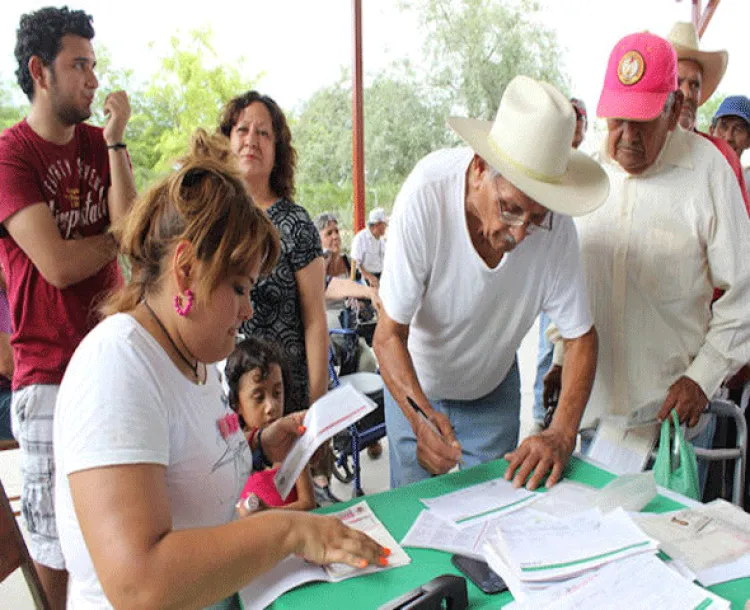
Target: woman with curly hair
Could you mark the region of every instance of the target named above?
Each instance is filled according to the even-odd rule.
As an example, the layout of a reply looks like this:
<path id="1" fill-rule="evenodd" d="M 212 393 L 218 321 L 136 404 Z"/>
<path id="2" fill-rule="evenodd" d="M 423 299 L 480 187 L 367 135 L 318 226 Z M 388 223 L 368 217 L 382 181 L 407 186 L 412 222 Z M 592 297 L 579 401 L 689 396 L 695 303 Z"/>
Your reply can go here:
<path id="1" fill-rule="evenodd" d="M 271 339 L 281 345 L 292 374 L 291 395 L 288 403 L 292 410 L 305 409 L 328 390 L 328 335 L 325 304 L 325 262 L 318 232 L 306 210 L 292 201 L 297 157 L 284 113 L 272 98 L 252 90 L 230 100 L 224 110 L 218 129 L 230 139 L 230 145 L 238 160 L 243 181 L 256 204 L 265 212 L 278 231 L 281 242 L 281 253 L 277 264 L 270 275 L 253 288 L 252 301 L 255 312 L 254 318 L 242 326 L 242 334 Z M 313 464 L 318 503 L 325 504 L 338 501 L 328 487 L 332 457 L 325 449 L 317 455 Z"/>

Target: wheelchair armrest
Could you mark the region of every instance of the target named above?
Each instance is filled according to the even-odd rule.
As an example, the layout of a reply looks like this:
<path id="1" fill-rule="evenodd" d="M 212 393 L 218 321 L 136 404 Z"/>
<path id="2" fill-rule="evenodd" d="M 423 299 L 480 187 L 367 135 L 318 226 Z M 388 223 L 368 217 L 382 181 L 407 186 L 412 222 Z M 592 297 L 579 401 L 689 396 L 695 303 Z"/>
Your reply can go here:
<path id="1" fill-rule="evenodd" d="M 336 335 L 357 335 L 357 331 L 350 329 L 330 329 L 328 330 L 329 336 Z"/>

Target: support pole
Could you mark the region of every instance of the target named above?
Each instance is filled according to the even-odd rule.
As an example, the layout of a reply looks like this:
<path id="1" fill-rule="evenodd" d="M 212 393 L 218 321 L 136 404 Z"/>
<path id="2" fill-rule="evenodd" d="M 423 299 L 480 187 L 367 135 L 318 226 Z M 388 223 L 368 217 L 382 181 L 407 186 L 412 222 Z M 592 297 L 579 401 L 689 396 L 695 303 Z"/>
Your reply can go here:
<path id="1" fill-rule="evenodd" d="M 365 187 L 364 164 L 364 125 L 363 92 L 362 45 L 362 0 L 352 0 L 354 36 L 354 45 L 352 94 L 353 164 L 353 229 L 355 233 L 365 227 Z"/>

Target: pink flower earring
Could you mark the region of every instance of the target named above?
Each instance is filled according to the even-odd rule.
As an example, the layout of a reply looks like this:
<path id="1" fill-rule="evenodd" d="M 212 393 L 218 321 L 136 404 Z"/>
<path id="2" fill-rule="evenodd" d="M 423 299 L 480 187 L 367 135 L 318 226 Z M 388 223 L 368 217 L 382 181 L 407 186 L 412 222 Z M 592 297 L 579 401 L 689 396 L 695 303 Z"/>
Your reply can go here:
<path id="1" fill-rule="evenodd" d="M 182 305 L 182 295 L 178 294 L 174 296 L 174 307 L 179 316 L 186 317 L 192 308 L 194 295 L 190 289 L 186 289 L 184 294 L 186 301 L 184 308 Z"/>

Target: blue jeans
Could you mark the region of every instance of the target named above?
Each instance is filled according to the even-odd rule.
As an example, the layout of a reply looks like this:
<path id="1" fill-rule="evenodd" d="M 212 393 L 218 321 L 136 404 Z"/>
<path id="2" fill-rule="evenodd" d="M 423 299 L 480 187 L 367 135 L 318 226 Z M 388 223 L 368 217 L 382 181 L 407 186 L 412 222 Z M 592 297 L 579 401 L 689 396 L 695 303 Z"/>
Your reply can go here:
<path id="1" fill-rule="evenodd" d="M 11 428 L 11 408 L 12 392 L 10 388 L 0 388 L 0 440 L 13 440 L 14 438 Z"/>
<path id="2" fill-rule="evenodd" d="M 447 416 L 462 447 L 464 467 L 469 467 L 500 458 L 517 447 L 520 424 L 520 379 L 517 362 L 514 363 L 503 381 L 487 395 L 474 400 L 451 400 L 431 399 L 430 403 L 434 410 Z M 398 405 L 386 387 L 384 392 L 386 429 L 389 441 L 391 488 L 397 488 L 431 477 L 430 473 L 419 465 L 416 454 L 416 438 L 411 426 Z"/>
<path id="3" fill-rule="evenodd" d="M 534 386 L 534 401 L 532 414 L 534 421 L 539 425 L 543 424 L 545 413 L 545 408 L 543 398 L 543 391 L 544 387 L 543 380 L 544 377 L 551 367 L 553 354 L 553 344 L 545 337 L 545 332 L 550 322 L 549 316 L 542 312 L 539 318 L 539 339 L 538 348 L 537 371 Z"/>

